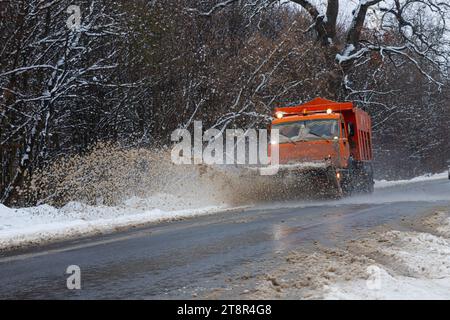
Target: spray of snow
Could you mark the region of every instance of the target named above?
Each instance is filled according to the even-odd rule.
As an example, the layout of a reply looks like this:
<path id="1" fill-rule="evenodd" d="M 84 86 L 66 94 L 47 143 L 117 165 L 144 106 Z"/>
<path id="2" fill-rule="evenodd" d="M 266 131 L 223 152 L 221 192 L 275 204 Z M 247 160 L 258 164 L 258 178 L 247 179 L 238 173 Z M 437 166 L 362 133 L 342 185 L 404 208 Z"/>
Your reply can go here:
<path id="1" fill-rule="evenodd" d="M 134 150 L 125 150 L 116 146 L 106 145 L 97 148 L 85 156 L 64 159 L 34 176 L 30 190 L 26 190 L 48 204 L 30 208 L 12 209 L 0 205 L 0 250 L 3 249 L 113 231 L 132 226 L 213 213 L 239 207 L 256 205 L 260 208 L 267 206 L 278 208 L 292 205 L 297 207 L 330 204 L 340 204 L 377 201 L 376 196 L 358 196 L 336 201 L 315 201 L 301 198 L 303 202 L 281 203 L 275 201 L 295 198 L 306 193 L 312 186 L 306 181 L 300 181 L 295 177 L 284 177 L 280 180 L 253 174 L 244 174 L 242 170 L 232 167 L 178 166 L 172 164 L 167 152 L 156 152 L 144 149 Z M 381 190 L 385 187 L 399 184 L 444 178 L 443 174 L 429 177 L 420 177 L 409 181 L 377 182 L 377 187 Z M 416 193 L 413 198 L 419 199 Z"/>

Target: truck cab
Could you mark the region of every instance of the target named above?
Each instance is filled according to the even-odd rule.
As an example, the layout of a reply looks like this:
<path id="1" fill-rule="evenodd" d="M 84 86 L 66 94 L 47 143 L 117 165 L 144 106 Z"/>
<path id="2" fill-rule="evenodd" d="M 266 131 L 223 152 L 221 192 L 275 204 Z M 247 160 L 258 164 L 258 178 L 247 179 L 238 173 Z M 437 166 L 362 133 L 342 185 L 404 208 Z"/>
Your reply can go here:
<path id="1" fill-rule="evenodd" d="M 274 120 L 272 124 L 272 129 L 279 129 L 280 164 L 293 164 L 301 162 L 314 162 L 331 161 L 336 167 L 346 167 L 350 156 L 350 150 L 348 133 L 345 124 L 344 120 L 340 113 L 317 113 L 312 115 L 287 117 Z"/>

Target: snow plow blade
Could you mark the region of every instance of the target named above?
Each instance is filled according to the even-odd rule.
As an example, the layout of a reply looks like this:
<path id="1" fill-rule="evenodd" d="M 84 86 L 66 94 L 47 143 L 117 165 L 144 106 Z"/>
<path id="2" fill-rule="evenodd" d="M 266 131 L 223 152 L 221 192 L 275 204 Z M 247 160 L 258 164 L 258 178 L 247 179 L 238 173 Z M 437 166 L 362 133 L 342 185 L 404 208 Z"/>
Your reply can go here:
<path id="1" fill-rule="evenodd" d="M 273 191 L 277 195 L 274 197 L 288 200 L 293 199 L 304 198 L 308 199 L 315 198 L 341 198 L 344 194 L 341 184 L 341 174 L 332 166 L 327 162 L 309 162 L 294 164 L 282 165 L 264 168 L 247 168 L 242 173 L 241 177 L 244 179 L 259 176 L 258 180 L 270 181 Z M 267 175 L 267 171 L 273 174 Z"/>

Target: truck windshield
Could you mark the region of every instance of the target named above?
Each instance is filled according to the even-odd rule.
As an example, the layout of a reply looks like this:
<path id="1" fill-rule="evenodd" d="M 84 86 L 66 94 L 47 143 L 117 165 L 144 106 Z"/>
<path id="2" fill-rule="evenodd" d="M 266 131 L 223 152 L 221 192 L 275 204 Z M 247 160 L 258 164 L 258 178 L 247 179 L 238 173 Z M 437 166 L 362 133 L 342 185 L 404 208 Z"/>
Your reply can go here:
<path id="1" fill-rule="evenodd" d="M 301 121 L 289 122 L 273 125 L 271 129 L 278 129 L 280 135 L 279 137 L 280 143 L 284 143 L 304 141 L 321 140 L 330 140 L 339 135 L 339 130 L 338 121 L 333 119 L 328 119 L 324 120 L 315 120 Z"/>

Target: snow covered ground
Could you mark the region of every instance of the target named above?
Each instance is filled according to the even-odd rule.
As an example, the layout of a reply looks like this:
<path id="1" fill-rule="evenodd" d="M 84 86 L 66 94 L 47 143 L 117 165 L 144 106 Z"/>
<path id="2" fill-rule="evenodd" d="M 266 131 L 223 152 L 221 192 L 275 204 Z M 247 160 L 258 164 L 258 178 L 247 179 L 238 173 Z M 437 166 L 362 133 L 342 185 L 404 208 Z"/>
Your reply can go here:
<path id="1" fill-rule="evenodd" d="M 430 181 L 439 180 L 448 178 L 448 173 L 447 171 L 439 174 L 430 174 L 417 177 L 407 180 L 394 180 L 396 181 L 379 180 L 375 181 L 375 187 L 378 188 L 383 188 L 388 187 L 413 183 L 417 182 Z"/>
<path id="2" fill-rule="evenodd" d="M 185 200 L 178 199 L 166 194 L 160 194 L 151 198 L 145 199 L 133 198 L 126 201 L 120 206 L 115 207 L 97 206 L 91 206 L 76 202 L 72 202 L 59 209 L 46 205 L 30 208 L 12 209 L 0 204 L 0 250 L 8 248 L 16 248 L 26 245 L 43 243 L 89 235 L 112 232 L 123 228 L 157 222 L 184 218 L 192 216 L 210 214 L 227 209 L 226 205 L 197 207 L 193 206 Z"/>
<path id="3" fill-rule="evenodd" d="M 379 264 L 367 267 L 368 279 L 364 280 L 356 280 L 336 283 L 326 288 L 324 299 L 450 299 L 450 239 L 425 233 L 391 231 L 384 235 L 383 243 L 378 244 L 379 255 L 384 257 L 389 261 L 387 267 Z M 450 221 L 447 218 L 447 227 Z"/>

